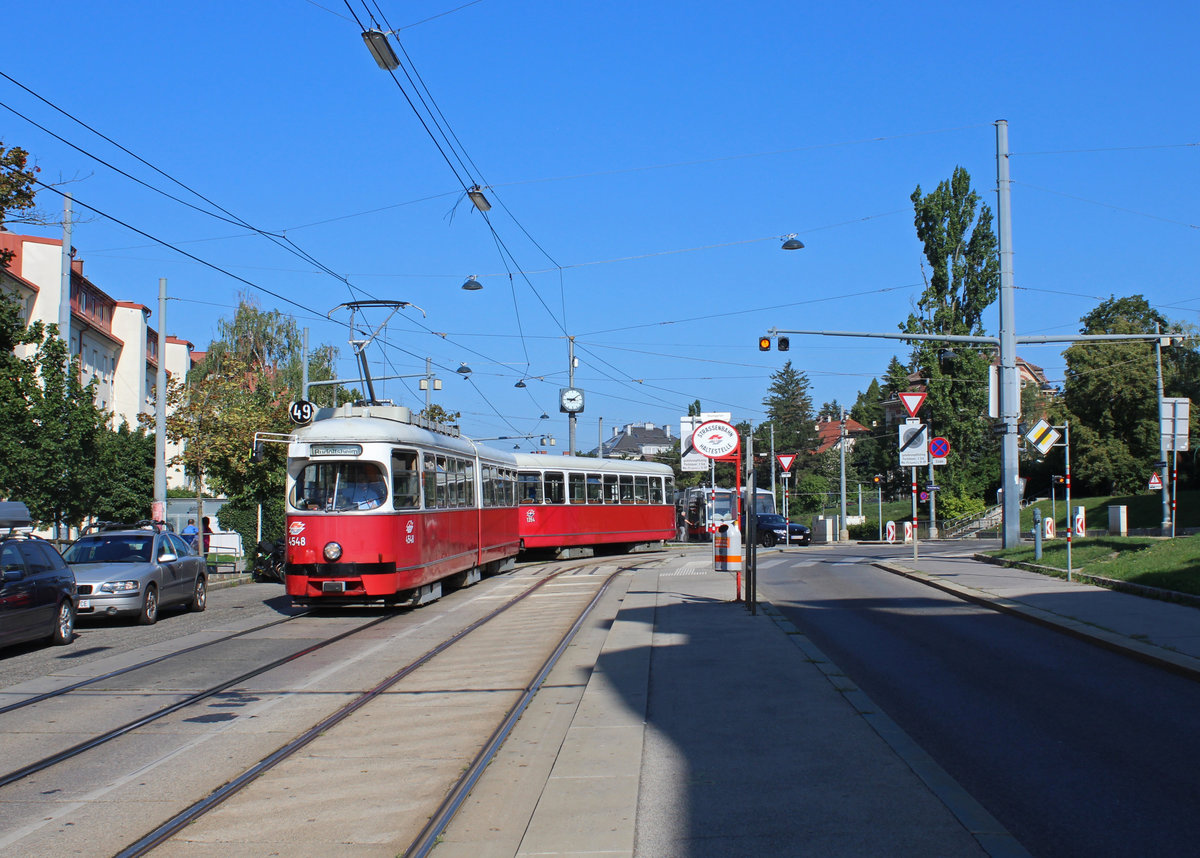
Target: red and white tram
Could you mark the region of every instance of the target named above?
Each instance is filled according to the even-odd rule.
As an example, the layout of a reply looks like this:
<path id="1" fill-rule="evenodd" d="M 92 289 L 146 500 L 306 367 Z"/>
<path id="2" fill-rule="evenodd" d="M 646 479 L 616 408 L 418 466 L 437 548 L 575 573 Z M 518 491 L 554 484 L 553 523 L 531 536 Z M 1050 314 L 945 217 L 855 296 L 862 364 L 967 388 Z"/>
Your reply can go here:
<path id="1" fill-rule="evenodd" d="M 554 548 L 567 550 L 579 546 L 623 548 L 670 539 L 675 536 L 674 473 L 668 465 L 648 462 L 523 454 L 516 454 L 519 519 L 518 528 L 522 549 Z"/>
<path id="2" fill-rule="evenodd" d="M 513 455 L 479 445 L 458 435 L 457 430 L 416 417 L 407 408 L 388 405 L 345 406 L 319 410 L 313 423 L 297 430 L 288 450 L 286 591 L 301 605 L 375 602 L 419 604 L 439 597 L 443 580 L 459 586 L 512 567 L 518 549 L 516 502 L 516 463 Z"/>

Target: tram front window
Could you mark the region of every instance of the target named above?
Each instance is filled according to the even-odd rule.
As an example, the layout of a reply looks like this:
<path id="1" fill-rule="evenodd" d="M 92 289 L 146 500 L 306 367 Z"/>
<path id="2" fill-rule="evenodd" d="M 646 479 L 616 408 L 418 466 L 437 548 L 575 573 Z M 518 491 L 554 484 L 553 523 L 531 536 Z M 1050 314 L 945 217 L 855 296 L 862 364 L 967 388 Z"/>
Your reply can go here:
<path id="1" fill-rule="evenodd" d="M 293 509 L 335 511 L 374 509 L 382 505 L 387 497 L 387 482 L 380 466 L 371 462 L 322 462 L 307 464 L 296 480 L 290 503 Z"/>

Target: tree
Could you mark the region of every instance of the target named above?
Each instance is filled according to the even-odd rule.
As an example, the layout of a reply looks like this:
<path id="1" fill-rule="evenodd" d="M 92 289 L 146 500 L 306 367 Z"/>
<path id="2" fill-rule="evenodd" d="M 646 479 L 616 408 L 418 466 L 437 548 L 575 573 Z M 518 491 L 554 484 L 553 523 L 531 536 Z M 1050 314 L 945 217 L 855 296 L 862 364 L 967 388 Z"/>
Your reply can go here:
<path id="1" fill-rule="evenodd" d="M 10 435 L 5 446 L 15 445 L 20 449 L 15 462 L 10 463 L 9 482 L 3 488 L 8 495 L 24 500 L 33 516 L 41 523 L 79 525 L 94 509 L 108 479 L 99 470 L 99 439 L 105 428 L 107 415 L 95 405 L 93 385 L 82 386 L 78 359 L 67 359 L 67 346 L 57 335 L 57 325 L 50 325 L 32 357 L 17 362 L 22 375 L 9 387 L 21 393 L 18 406 L 23 405 L 25 413 L 18 416 L 16 435 Z"/>
<path id="2" fill-rule="evenodd" d="M 154 437 L 139 429 L 135 430 L 124 424 L 116 431 L 106 430 L 98 434 L 97 443 L 99 472 L 106 488 L 97 494 L 96 504 L 91 514 L 98 520 L 131 522 L 147 518 L 152 505 L 155 456 Z"/>
<path id="3" fill-rule="evenodd" d="M 6 148 L 0 140 L 0 226 L 6 222 L 15 223 L 24 222 L 28 213 L 34 210 L 36 173 L 40 171 L 36 166 L 31 168 L 28 164 L 28 152 L 18 147 Z M 0 249 L 0 267 L 7 267 L 13 253 Z"/>
<path id="4" fill-rule="evenodd" d="M 803 462 L 804 454 L 815 449 L 817 438 L 809 380 L 803 371 L 797 371 L 788 360 L 780 370 L 771 376 L 772 382 L 763 401 L 769 419 L 774 425 L 776 451 L 801 453 L 799 462 Z"/>
<path id="5" fill-rule="evenodd" d="M 1068 418 L 1072 420 L 1073 475 L 1081 488 L 1108 493 L 1132 492 L 1141 488 L 1151 462 L 1160 457 L 1157 403 L 1157 367 L 1154 346 L 1150 341 L 1080 342 L 1064 351 L 1068 371 L 1062 395 Z M 1081 334 L 1155 333 L 1156 329 L 1167 331 L 1178 328 L 1139 295 L 1120 298 L 1112 297 L 1081 318 Z M 1162 349 L 1165 395 L 1185 395 L 1195 383 L 1196 347 L 1185 344 Z"/>
<path id="6" fill-rule="evenodd" d="M 983 334 L 982 313 L 999 295 L 999 264 L 991 211 L 971 187 L 968 171 L 956 166 L 949 181 L 943 181 L 927 196 L 917 186 L 911 197 L 915 211 L 914 224 L 930 268 L 929 280 L 917 303 L 918 312 L 910 315 L 900 330 L 910 333 L 958 335 Z M 982 495 L 998 478 L 998 445 L 987 420 L 987 375 L 990 358 L 971 347 L 946 348 L 947 344 L 924 340 L 914 342 L 912 364 L 926 381 L 927 398 L 923 417 L 935 431 L 950 440 L 954 465 L 938 478 L 944 489 L 953 493 Z M 889 371 L 889 385 L 896 383 Z"/>

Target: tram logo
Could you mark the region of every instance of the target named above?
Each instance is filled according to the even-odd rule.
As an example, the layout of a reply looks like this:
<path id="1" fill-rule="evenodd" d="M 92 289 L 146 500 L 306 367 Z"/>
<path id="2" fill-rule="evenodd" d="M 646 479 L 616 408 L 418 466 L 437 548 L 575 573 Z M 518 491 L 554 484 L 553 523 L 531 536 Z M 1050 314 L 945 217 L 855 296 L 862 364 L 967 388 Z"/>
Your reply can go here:
<path id="1" fill-rule="evenodd" d="M 535 510 L 531 509 L 526 510 L 526 522 L 531 524 L 535 523 L 536 519 L 536 515 Z"/>
<path id="2" fill-rule="evenodd" d="M 296 536 L 300 534 L 304 531 L 306 526 L 304 522 L 300 521 L 294 521 L 288 528 L 289 532 L 292 536 Z"/>
<path id="3" fill-rule="evenodd" d="M 414 530 L 415 525 L 413 520 L 409 519 L 407 522 L 405 527 L 406 533 L 411 534 Z"/>

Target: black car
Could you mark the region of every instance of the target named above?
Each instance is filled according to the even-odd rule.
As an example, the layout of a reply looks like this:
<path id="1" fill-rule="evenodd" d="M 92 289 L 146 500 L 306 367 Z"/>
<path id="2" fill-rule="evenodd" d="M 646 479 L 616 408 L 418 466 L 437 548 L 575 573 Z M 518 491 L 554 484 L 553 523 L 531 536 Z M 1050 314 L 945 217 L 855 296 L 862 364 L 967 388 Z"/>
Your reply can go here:
<path id="1" fill-rule="evenodd" d="M 757 537 L 759 544 L 765 547 L 771 547 L 779 543 L 787 542 L 793 545 L 809 545 L 811 540 L 811 532 L 807 526 L 794 522 L 789 521 L 779 514 L 769 514 L 759 513 L 756 519 Z"/>
<path id="2" fill-rule="evenodd" d="M 74 638 L 76 585 L 73 573 L 52 544 L 32 534 L 32 520 L 25 504 L 18 502 L 0 502 L 0 646 L 44 639 L 57 644 L 69 644 Z"/>

